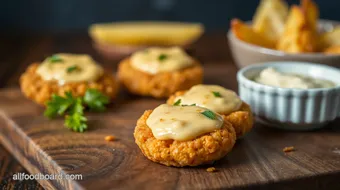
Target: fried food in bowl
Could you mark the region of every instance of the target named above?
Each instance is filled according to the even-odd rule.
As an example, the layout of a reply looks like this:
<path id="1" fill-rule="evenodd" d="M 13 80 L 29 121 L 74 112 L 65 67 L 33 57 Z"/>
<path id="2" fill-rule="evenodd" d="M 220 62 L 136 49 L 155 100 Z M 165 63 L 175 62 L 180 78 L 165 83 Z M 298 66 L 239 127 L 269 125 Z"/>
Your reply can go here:
<path id="1" fill-rule="evenodd" d="M 338 31 L 338 23 L 334 21 L 323 20 L 319 19 L 319 9 L 316 3 L 311 0 L 301 0 L 300 5 L 292 5 L 289 10 L 287 4 L 284 0 L 262 0 L 256 12 L 252 22 L 243 22 L 238 19 L 231 20 L 230 30 L 228 34 L 229 43 L 233 57 L 237 65 L 241 67 L 261 62 L 276 61 L 302 61 L 320 63 L 338 67 L 340 59 L 340 55 L 336 50 L 329 54 L 328 48 L 339 45 L 340 34 Z"/>

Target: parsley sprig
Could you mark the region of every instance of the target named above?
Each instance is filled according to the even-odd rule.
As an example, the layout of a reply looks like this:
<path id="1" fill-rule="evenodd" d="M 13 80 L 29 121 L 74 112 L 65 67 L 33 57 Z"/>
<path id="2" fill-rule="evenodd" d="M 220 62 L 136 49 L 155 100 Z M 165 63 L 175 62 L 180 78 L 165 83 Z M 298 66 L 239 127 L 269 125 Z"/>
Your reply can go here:
<path id="1" fill-rule="evenodd" d="M 160 62 L 161 61 L 162 61 L 168 58 L 169 57 L 165 54 L 160 54 L 158 58 Z"/>
<path id="2" fill-rule="evenodd" d="M 72 73 L 72 72 L 80 70 L 80 68 L 78 66 L 74 65 L 75 66 L 71 66 L 66 69 L 67 73 Z"/>
<path id="3" fill-rule="evenodd" d="M 184 104 L 181 105 L 181 99 L 179 99 L 172 105 L 177 106 L 196 106 L 196 104 L 195 103 L 190 105 Z"/>
<path id="4" fill-rule="evenodd" d="M 59 63 L 63 62 L 63 60 L 60 56 L 56 55 L 53 55 L 48 58 L 51 63 Z"/>
<path id="5" fill-rule="evenodd" d="M 179 106 L 181 103 L 181 99 L 179 99 L 172 105 L 177 106 Z"/>
<path id="6" fill-rule="evenodd" d="M 66 115 L 65 117 L 65 121 L 64 125 L 68 128 L 76 132 L 84 132 L 88 127 L 87 123 L 87 119 L 84 115 L 85 106 L 89 107 L 93 111 L 103 111 L 107 108 L 105 107 L 109 102 L 109 98 L 97 90 L 95 89 L 88 89 L 85 93 L 84 97 L 74 97 L 71 92 L 66 92 L 64 97 L 53 94 L 51 100 L 47 102 L 47 106 L 44 115 L 50 119 L 54 118 L 58 116 Z"/>
<path id="7" fill-rule="evenodd" d="M 223 96 L 219 93 L 221 92 L 213 91 L 212 92 L 215 97 L 221 97 Z"/>
<path id="8" fill-rule="evenodd" d="M 94 89 L 88 89 L 85 94 L 83 100 L 84 98 L 84 101 L 92 111 L 105 111 L 106 107 L 104 106 L 109 103 L 109 99 L 108 97 L 104 95 L 100 92 Z"/>
<path id="9" fill-rule="evenodd" d="M 213 120 L 217 119 L 216 118 L 216 114 L 213 112 L 209 110 L 207 110 L 203 112 L 200 113 L 207 117 Z"/>

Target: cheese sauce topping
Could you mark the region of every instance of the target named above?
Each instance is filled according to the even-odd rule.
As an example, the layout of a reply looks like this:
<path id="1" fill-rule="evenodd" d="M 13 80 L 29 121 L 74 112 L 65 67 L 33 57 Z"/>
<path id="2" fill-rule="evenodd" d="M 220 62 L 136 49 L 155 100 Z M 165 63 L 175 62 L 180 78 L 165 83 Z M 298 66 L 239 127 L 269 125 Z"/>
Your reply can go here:
<path id="1" fill-rule="evenodd" d="M 331 88 L 337 86 L 333 82 L 326 80 L 309 77 L 296 74 L 291 74 L 283 73 L 279 72 L 273 68 L 268 68 L 263 70 L 255 80 L 257 82 L 263 84 L 277 87 L 288 88 L 308 89 L 315 88 Z"/>
<path id="2" fill-rule="evenodd" d="M 184 94 L 181 96 L 176 97 L 175 102 L 180 99 L 182 105 L 190 105 L 195 104 L 198 106 L 204 107 L 221 114 L 228 114 L 239 109 L 242 104 L 242 101 L 235 92 L 224 88 L 218 85 L 197 85 L 194 86 Z"/>
<path id="3" fill-rule="evenodd" d="M 171 139 L 180 141 L 184 141 L 191 140 L 199 136 L 213 131 L 222 127 L 224 122 L 222 116 L 209 110 L 205 108 L 194 106 L 175 106 L 163 104 L 153 110 L 146 122 L 149 128 L 151 128 L 153 134 L 156 139 L 163 140 L 167 140 Z"/>
<path id="4" fill-rule="evenodd" d="M 175 71 L 191 66 L 193 62 L 192 58 L 188 55 L 182 49 L 178 47 L 166 48 L 152 47 L 154 48 L 150 48 L 136 52 L 131 57 L 131 65 L 135 68 L 142 71 L 152 74 L 156 74 L 162 72 L 168 72 Z"/>
<path id="5" fill-rule="evenodd" d="M 103 73 L 103 69 L 88 55 L 84 54 L 70 54 L 60 53 L 47 58 L 41 63 L 36 72 L 45 80 L 48 81 L 56 80 L 60 85 L 71 82 L 75 82 L 88 81 L 86 82 L 94 81 L 101 77 Z"/>

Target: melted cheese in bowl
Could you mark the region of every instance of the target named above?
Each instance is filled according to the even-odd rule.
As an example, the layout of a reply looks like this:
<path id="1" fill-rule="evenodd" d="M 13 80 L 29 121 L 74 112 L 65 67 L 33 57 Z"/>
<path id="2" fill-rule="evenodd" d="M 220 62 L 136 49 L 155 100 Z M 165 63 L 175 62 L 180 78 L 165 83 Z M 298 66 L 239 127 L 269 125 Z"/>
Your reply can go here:
<path id="1" fill-rule="evenodd" d="M 171 72 L 183 69 L 192 65 L 193 61 L 191 57 L 184 52 L 181 48 L 177 47 L 167 48 L 154 47 L 143 50 L 139 51 L 133 54 L 130 59 L 132 66 L 137 69 L 150 74 L 156 74 L 162 72 Z"/>
<path id="2" fill-rule="evenodd" d="M 174 139 L 172 140 L 184 141 L 191 140 L 199 136 L 213 131 L 222 127 L 224 122 L 222 116 L 209 110 L 205 108 L 194 106 L 175 106 L 163 104 L 153 110 L 146 122 L 148 126 L 152 131 L 153 134 L 156 139 L 165 140 Z"/>
<path id="3" fill-rule="evenodd" d="M 70 54 L 60 53 L 47 58 L 41 63 L 36 72 L 46 81 L 57 81 L 59 85 L 64 85 L 62 84 L 73 82 L 80 82 L 87 81 L 85 82 L 96 81 L 100 77 L 101 77 L 103 73 L 103 69 L 88 55 L 84 54 Z"/>
<path id="4" fill-rule="evenodd" d="M 190 105 L 195 104 L 199 106 L 207 108 L 218 113 L 228 114 L 238 110 L 242 104 L 242 100 L 238 97 L 236 93 L 232 91 L 217 85 L 197 85 L 194 86 L 184 94 L 181 96 L 176 97 L 175 101 L 178 101 L 180 98 L 181 105 Z"/>

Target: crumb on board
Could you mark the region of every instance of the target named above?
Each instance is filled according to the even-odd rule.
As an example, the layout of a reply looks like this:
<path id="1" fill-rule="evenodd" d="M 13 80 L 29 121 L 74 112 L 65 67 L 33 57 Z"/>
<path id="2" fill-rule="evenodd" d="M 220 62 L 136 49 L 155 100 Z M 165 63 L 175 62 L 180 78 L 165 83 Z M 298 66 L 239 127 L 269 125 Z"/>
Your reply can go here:
<path id="1" fill-rule="evenodd" d="M 286 152 L 291 152 L 297 150 L 292 146 L 288 147 L 283 148 L 283 152 L 288 153 Z"/>
<path id="2" fill-rule="evenodd" d="M 214 167 L 210 167 L 205 170 L 208 172 L 215 172 L 216 170 L 216 168 Z"/>
<path id="3" fill-rule="evenodd" d="M 115 137 L 111 135 L 109 135 L 105 137 L 105 140 L 108 141 L 114 141 L 115 139 Z"/>

